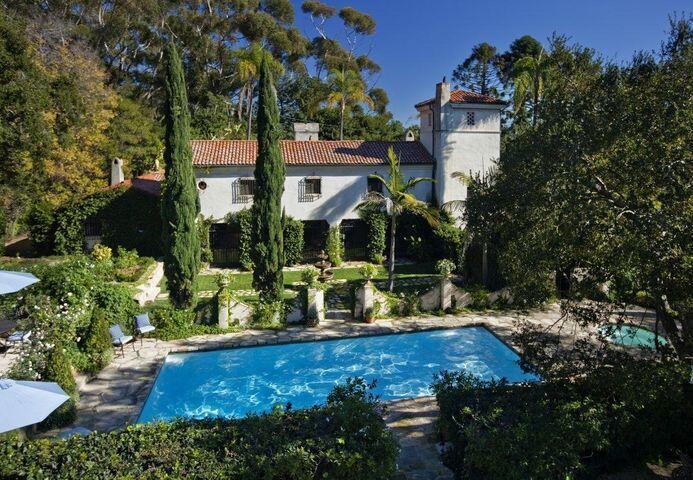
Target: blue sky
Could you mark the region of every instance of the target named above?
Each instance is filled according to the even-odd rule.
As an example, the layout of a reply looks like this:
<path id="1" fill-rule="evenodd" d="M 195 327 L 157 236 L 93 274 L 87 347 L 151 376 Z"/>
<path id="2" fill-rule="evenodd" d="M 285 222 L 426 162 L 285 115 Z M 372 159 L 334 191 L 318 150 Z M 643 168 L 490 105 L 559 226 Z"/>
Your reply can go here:
<path id="1" fill-rule="evenodd" d="M 606 58 L 618 62 L 627 61 L 636 50 L 657 50 L 668 29 L 667 14 L 693 10 L 693 0 L 509 0 L 491 2 L 459 0 L 322 0 L 338 8 L 351 6 L 372 15 L 377 23 L 376 34 L 361 41 L 360 51 L 367 52 L 383 67 L 377 85 L 386 89 L 390 97 L 390 109 L 398 119 L 407 124 L 416 123 L 414 104 L 433 95 L 435 83 L 441 80 L 444 74 L 450 78 L 451 70 L 466 58 L 474 44 L 486 41 L 496 46 L 500 52 L 505 51 L 512 40 L 526 34 L 532 35 L 543 43 L 554 31 L 569 36 L 571 40 L 601 52 Z M 294 0 L 297 16 L 296 24 L 309 39 L 316 35 L 308 16 L 299 11 L 302 1 Z M 331 32 L 339 35 L 343 31 L 336 16 L 331 23 Z"/>

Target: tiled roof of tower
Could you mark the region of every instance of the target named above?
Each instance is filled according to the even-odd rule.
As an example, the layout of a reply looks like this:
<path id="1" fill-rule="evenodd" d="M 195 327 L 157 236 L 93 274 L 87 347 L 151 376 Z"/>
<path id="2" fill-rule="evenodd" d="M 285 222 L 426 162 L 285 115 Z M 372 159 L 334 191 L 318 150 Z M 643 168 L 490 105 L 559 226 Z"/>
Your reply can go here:
<path id="1" fill-rule="evenodd" d="M 387 164 L 387 152 L 390 145 L 398 155 L 402 165 L 430 165 L 435 161 L 420 142 L 392 141 L 369 141 L 355 140 L 333 141 L 307 141 L 281 140 L 280 145 L 285 163 L 290 166 L 309 165 L 382 165 Z M 193 162 L 194 166 L 217 166 L 254 165 L 257 154 L 257 140 L 192 140 Z"/>
<path id="2" fill-rule="evenodd" d="M 475 104 L 484 104 L 505 105 L 506 102 L 490 96 L 458 89 L 450 92 L 450 102 L 460 104 L 464 103 Z M 432 98 L 416 104 L 415 107 L 422 106 L 434 102 L 436 98 Z"/>

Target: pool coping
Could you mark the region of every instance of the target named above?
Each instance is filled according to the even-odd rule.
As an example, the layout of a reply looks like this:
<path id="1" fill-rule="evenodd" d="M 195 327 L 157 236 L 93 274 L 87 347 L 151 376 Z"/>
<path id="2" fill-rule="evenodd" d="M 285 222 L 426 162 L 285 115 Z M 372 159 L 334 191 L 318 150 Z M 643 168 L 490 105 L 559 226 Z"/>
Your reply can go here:
<path id="1" fill-rule="evenodd" d="M 139 420 L 162 370 L 168 356 L 174 354 L 190 354 L 210 352 L 226 350 L 249 349 L 286 345 L 308 343 L 316 343 L 330 341 L 336 341 L 357 338 L 380 337 L 394 335 L 403 335 L 428 332 L 432 331 L 453 330 L 472 328 L 482 328 L 488 332 L 502 344 L 521 359 L 522 355 L 515 346 L 506 341 L 495 332 L 484 322 L 477 322 L 464 325 L 444 325 L 425 328 L 412 328 L 405 331 L 377 332 L 372 333 L 367 331 L 363 333 L 358 332 L 334 338 L 304 339 L 296 339 L 288 338 L 287 341 L 279 341 L 273 343 L 250 345 L 239 345 L 224 347 L 203 348 L 192 350 L 171 350 L 159 361 L 155 373 L 147 386 L 147 393 L 138 410 L 133 424 L 140 424 Z M 390 400 L 397 401 L 426 397 L 424 395 L 419 397 L 406 397 Z M 528 373 L 527 372 L 520 366 L 524 373 Z"/>

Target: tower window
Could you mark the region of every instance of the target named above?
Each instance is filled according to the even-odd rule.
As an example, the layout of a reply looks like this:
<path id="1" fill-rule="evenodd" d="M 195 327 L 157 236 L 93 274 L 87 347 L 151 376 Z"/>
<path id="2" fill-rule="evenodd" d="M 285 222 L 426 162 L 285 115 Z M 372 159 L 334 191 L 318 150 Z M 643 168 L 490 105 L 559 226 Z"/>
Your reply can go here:
<path id="1" fill-rule="evenodd" d="M 468 126 L 472 126 L 475 125 L 475 112 L 471 111 L 466 113 L 466 122 Z"/>
<path id="2" fill-rule="evenodd" d="M 428 113 L 427 116 L 427 124 L 428 126 L 432 126 L 432 113 Z"/>

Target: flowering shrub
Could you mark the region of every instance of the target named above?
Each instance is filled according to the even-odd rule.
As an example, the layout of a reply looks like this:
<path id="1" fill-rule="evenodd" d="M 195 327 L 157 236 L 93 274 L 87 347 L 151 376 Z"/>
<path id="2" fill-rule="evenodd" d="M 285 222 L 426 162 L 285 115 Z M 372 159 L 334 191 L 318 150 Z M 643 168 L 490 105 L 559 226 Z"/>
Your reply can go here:
<path id="1" fill-rule="evenodd" d="M 94 260 L 98 262 L 105 262 L 111 260 L 112 256 L 112 248 L 99 244 L 95 244 L 91 252 L 91 255 Z"/>

